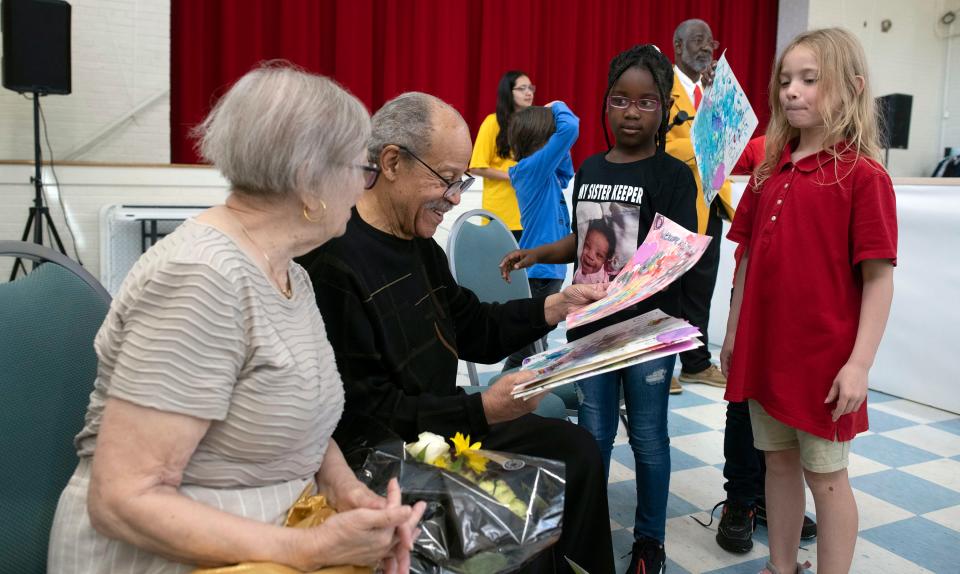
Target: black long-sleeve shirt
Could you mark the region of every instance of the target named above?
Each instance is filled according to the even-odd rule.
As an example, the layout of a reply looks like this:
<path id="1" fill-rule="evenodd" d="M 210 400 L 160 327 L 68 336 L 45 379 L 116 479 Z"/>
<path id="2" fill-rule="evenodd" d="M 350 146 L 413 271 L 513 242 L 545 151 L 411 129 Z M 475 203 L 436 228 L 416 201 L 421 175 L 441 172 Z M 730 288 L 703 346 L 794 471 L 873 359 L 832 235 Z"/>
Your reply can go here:
<path id="1" fill-rule="evenodd" d="M 456 386 L 458 358 L 473 362 L 493 363 L 545 334 L 552 328 L 544 320 L 544 298 L 517 300 L 501 304 L 481 303 L 473 292 L 457 285 L 449 270 L 446 255 L 433 239 L 401 239 L 371 227 L 354 210 L 344 235 L 329 242 L 298 260 L 309 272 L 346 392 L 346 404 L 340 428 L 345 429 L 353 416 L 367 415 L 390 427 L 405 440 L 414 440 L 419 432 L 430 431 L 449 437 L 458 430 L 479 438 L 489 430 L 479 394 L 468 395 Z"/>

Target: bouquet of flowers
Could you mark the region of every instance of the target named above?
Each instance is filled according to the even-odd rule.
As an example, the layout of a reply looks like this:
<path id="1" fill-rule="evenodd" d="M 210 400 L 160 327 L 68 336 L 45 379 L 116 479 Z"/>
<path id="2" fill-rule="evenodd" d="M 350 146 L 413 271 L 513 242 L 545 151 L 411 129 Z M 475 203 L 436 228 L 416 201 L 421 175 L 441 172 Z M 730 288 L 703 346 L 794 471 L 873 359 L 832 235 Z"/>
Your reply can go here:
<path id="1" fill-rule="evenodd" d="M 424 432 L 416 443 L 386 442 L 371 449 L 357 474 L 375 491 L 383 493 L 390 478 L 398 477 L 405 504 L 421 500 L 427 502 L 427 509 L 420 525 L 421 533 L 415 542 L 411 560 L 411 572 L 436 574 L 447 573 L 481 574 L 516 571 L 559 539 L 562 522 L 565 480 L 564 463 L 522 455 L 481 450 L 481 444 L 458 432 L 449 442 L 439 435 Z"/>

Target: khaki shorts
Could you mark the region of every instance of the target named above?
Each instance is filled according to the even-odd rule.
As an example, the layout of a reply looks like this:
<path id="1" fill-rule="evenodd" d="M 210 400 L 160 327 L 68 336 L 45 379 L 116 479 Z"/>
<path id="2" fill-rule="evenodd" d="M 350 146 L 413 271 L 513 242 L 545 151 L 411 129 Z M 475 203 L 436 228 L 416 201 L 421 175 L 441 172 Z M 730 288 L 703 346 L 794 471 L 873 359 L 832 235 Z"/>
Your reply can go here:
<path id="1" fill-rule="evenodd" d="M 771 417 L 757 401 L 750 399 L 748 401 L 755 448 L 765 451 L 778 451 L 799 448 L 802 467 L 807 470 L 818 473 L 826 473 L 835 472 L 847 468 L 851 442 L 830 441 L 791 427 Z"/>

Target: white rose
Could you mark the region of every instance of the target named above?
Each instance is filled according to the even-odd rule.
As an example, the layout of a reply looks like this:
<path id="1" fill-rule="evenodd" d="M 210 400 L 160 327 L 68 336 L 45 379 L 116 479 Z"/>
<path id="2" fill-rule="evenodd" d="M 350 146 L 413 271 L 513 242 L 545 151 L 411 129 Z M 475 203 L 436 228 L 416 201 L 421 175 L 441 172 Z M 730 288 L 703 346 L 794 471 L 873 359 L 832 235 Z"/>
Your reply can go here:
<path id="1" fill-rule="evenodd" d="M 449 446 L 446 440 L 442 436 L 428 432 L 423 432 L 418 435 L 418 442 L 406 444 L 405 448 L 411 456 L 419 458 L 422 452 L 423 461 L 431 465 L 440 456 L 449 453 Z"/>

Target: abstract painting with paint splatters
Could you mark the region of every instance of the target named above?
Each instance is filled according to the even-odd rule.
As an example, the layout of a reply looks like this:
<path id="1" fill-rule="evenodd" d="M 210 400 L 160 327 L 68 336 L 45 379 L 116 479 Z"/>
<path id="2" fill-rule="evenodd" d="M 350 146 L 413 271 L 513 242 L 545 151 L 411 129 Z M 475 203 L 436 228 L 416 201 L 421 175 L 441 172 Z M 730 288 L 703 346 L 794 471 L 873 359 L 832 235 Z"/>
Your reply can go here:
<path id="1" fill-rule="evenodd" d="M 706 91 L 691 128 L 691 136 L 706 203 L 710 204 L 732 170 L 758 125 L 758 119 L 723 53 L 717 64 L 713 85 Z"/>

